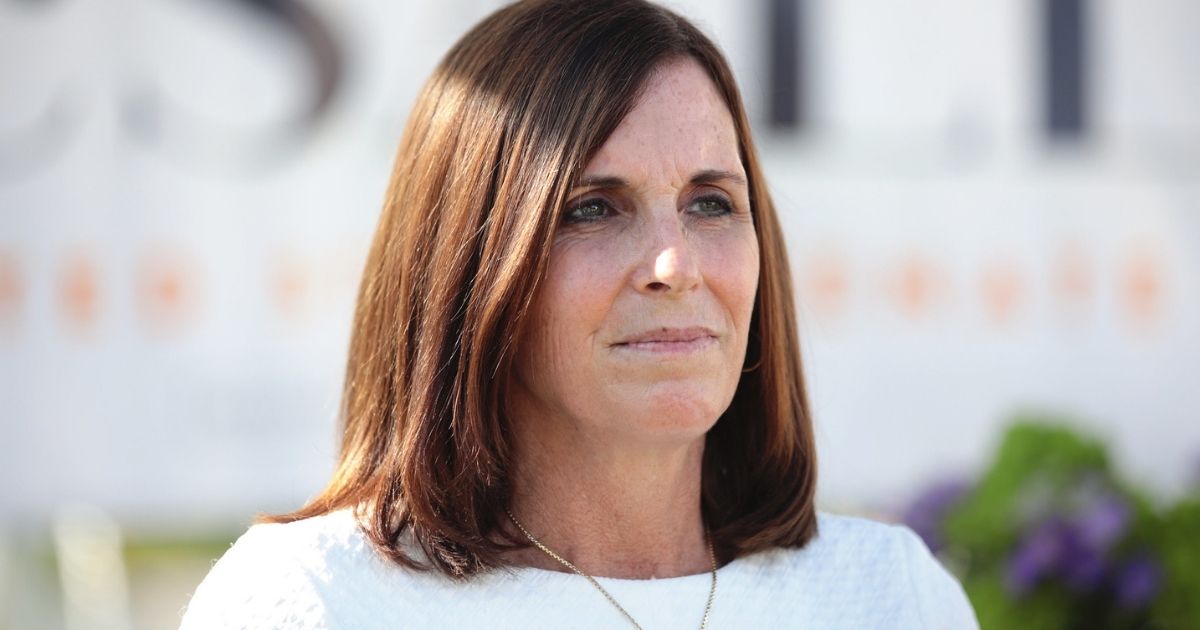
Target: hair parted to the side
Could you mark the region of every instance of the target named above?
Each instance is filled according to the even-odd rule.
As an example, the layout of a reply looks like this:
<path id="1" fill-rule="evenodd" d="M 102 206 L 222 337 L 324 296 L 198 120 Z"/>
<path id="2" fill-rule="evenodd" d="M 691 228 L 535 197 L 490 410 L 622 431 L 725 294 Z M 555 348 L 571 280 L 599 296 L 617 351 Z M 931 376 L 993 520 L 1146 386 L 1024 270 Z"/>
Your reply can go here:
<path id="1" fill-rule="evenodd" d="M 463 578 L 503 564 L 503 552 L 526 544 L 504 524 L 511 495 L 511 438 L 505 396 L 521 327 L 545 269 L 560 214 L 573 180 L 634 105 L 645 80 L 663 60 L 692 56 L 708 71 L 732 114 L 748 179 L 760 255 L 760 276 L 743 374 L 731 405 L 707 436 L 702 475 L 702 510 L 723 560 L 775 546 L 802 546 L 817 532 L 814 505 L 816 463 L 809 408 L 802 374 L 789 267 L 781 230 L 765 184 L 744 108 L 729 66 L 715 45 L 684 18 L 643 0 L 533 0 L 510 5 L 485 18 L 448 52 L 417 99 L 400 143 L 384 205 L 359 289 L 342 402 L 343 435 L 337 467 L 327 487 L 299 511 L 260 519 L 269 522 L 289 522 L 352 507 L 372 545 L 399 563 Z M 415 543 L 424 559 L 410 552 Z"/>

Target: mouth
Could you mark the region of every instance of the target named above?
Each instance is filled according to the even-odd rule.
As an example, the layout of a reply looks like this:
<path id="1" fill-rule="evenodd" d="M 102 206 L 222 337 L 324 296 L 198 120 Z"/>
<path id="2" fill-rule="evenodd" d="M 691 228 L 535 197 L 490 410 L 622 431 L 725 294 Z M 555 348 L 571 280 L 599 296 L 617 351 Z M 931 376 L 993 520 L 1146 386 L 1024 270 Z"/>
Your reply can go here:
<path id="1" fill-rule="evenodd" d="M 704 350 L 716 343 L 717 337 L 713 331 L 704 327 L 670 328 L 664 327 L 637 334 L 623 339 L 612 345 L 615 349 L 634 352 L 641 352 L 655 354 L 687 354 Z"/>

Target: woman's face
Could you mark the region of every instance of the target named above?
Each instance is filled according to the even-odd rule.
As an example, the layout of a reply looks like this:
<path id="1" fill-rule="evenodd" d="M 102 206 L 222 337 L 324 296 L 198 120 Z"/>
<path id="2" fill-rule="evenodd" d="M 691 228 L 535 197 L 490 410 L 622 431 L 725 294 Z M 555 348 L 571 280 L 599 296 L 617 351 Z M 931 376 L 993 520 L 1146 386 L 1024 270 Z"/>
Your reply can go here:
<path id="1" fill-rule="evenodd" d="M 537 295 L 517 358 L 511 410 L 519 417 L 543 418 L 586 435 L 674 441 L 702 436 L 729 405 L 740 377 L 759 274 L 758 248 L 735 128 L 727 107 L 701 65 L 690 59 L 665 62 L 652 74 L 640 100 L 587 165 L 561 213 L 547 273 Z"/>

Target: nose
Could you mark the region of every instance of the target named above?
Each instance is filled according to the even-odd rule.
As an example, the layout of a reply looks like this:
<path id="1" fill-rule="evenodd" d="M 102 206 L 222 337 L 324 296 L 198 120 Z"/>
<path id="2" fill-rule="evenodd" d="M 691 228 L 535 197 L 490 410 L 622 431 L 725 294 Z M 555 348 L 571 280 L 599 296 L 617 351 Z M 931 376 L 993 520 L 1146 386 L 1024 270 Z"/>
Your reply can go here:
<path id="1" fill-rule="evenodd" d="M 672 212 L 668 215 L 649 222 L 645 227 L 648 232 L 646 240 L 646 250 L 636 278 L 637 287 L 641 292 L 667 294 L 682 293 L 696 288 L 701 282 L 700 266 L 697 253 L 685 233 L 682 218 L 678 212 Z"/>

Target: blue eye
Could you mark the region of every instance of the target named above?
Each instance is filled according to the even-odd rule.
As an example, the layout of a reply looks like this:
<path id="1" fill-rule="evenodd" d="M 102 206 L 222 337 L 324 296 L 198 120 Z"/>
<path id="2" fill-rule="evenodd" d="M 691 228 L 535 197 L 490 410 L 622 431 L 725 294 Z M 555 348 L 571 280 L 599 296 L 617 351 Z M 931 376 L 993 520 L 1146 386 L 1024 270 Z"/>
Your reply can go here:
<path id="1" fill-rule="evenodd" d="M 707 195 L 696 198 L 692 202 L 692 209 L 703 216 L 712 217 L 721 216 L 731 214 L 733 210 L 732 203 L 725 197 L 718 195 Z"/>
<path id="2" fill-rule="evenodd" d="M 611 207 L 608 202 L 600 198 L 589 198 L 576 203 L 570 206 L 565 214 L 564 221 L 568 223 L 584 223 L 597 221 L 602 219 L 609 214 Z"/>

